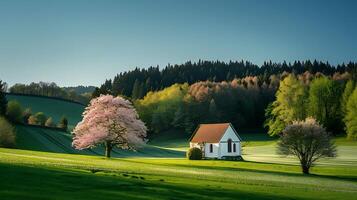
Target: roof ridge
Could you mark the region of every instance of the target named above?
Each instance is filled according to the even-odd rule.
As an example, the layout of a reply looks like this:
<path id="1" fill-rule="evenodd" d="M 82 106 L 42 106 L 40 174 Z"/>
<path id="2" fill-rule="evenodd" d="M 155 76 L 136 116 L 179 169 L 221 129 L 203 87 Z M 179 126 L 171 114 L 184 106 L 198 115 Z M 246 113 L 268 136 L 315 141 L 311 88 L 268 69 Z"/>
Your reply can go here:
<path id="1" fill-rule="evenodd" d="M 229 122 L 224 122 L 226 123 L 202 123 L 198 125 L 217 125 L 230 124 Z"/>
<path id="2" fill-rule="evenodd" d="M 213 123 L 209 124 L 199 124 L 194 133 L 190 139 L 191 142 L 211 142 L 209 143 L 217 142 L 221 139 L 227 130 L 231 125 L 231 123 Z"/>

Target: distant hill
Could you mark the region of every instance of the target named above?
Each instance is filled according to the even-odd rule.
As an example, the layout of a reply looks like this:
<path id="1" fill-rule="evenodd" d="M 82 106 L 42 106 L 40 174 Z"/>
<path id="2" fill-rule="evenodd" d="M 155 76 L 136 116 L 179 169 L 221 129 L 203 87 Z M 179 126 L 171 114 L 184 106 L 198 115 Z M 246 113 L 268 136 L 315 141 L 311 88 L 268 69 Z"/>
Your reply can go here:
<path id="1" fill-rule="evenodd" d="M 81 116 L 84 110 L 84 106 L 80 104 L 64 100 L 49 98 L 51 97 L 28 96 L 8 94 L 6 96 L 8 100 L 15 100 L 19 102 L 24 108 L 31 108 L 33 113 L 40 112 L 44 112 L 48 116 L 53 118 L 54 122 L 58 122 L 62 116 L 66 116 L 68 120 L 69 124 L 69 129 L 72 129 L 82 118 Z"/>
<path id="2" fill-rule="evenodd" d="M 73 101 L 79 102 L 83 104 L 87 105 L 90 100 L 92 96 L 93 88 L 93 86 L 87 86 L 89 87 L 84 86 L 72 87 L 65 88 L 59 87 L 56 83 L 52 82 L 42 82 L 42 81 L 37 83 L 33 82 L 29 84 L 25 84 L 17 83 L 12 86 L 8 89 L 8 92 L 12 94 L 17 94 L 32 95 L 52 97 L 66 99 Z"/>

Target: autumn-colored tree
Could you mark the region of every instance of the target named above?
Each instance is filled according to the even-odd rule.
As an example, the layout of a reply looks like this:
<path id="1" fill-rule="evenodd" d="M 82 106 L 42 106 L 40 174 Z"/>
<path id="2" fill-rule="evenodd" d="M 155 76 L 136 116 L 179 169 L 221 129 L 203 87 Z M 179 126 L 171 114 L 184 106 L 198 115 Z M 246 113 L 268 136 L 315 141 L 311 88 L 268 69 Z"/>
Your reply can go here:
<path id="1" fill-rule="evenodd" d="M 30 115 L 28 119 L 27 123 L 31 125 L 38 125 L 38 121 L 35 115 Z"/>
<path id="2" fill-rule="evenodd" d="M 46 122 L 47 118 L 47 116 L 42 112 L 37 112 L 35 115 L 35 116 L 37 120 L 37 125 L 39 125 L 44 126 Z"/>
<path id="3" fill-rule="evenodd" d="M 94 147 L 100 144 L 104 144 L 106 149 L 105 155 L 108 159 L 114 146 L 125 149 L 135 149 L 145 143 L 146 133 L 147 129 L 145 125 L 138 117 L 138 115 L 131 102 L 121 97 L 114 97 L 111 95 L 102 95 L 99 97 L 91 100 L 90 104 L 85 110 L 83 114 L 83 118 L 81 122 L 79 122 L 73 131 L 74 136 L 72 145 L 77 149 L 84 149 Z"/>
<path id="4" fill-rule="evenodd" d="M 47 127 L 53 127 L 54 125 L 54 121 L 53 123 L 52 117 L 50 117 L 46 120 L 45 125 Z"/>
<path id="5" fill-rule="evenodd" d="M 26 123 L 24 124 L 28 123 L 29 118 L 32 114 L 32 112 L 31 108 L 27 108 L 23 111 L 22 115 L 23 123 Z"/>
<path id="6" fill-rule="evenodd" d="M 28 124 L 33 125 L 38 125 L 45 126 L 45 124 L 47 120 L 47 119 L 46 115 L 42 112 L 38 112 L 34 115 L 31 115 L 28 119 Z"/>

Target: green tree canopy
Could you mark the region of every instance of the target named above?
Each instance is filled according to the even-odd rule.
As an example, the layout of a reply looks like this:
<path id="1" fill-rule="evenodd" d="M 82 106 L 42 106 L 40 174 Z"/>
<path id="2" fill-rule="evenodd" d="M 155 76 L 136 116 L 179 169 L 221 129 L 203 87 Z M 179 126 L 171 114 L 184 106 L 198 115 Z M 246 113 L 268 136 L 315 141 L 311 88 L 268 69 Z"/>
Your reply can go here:
<path id="1" fill-rule="evenodd" d="M 347 104 L 347 110 L 346 115 L 344 119 L 346 125 L 347 137 L 347 138 L 357 140 L 357 87 L 356 87 L 353 92 L 351 96 L 349 98 Z"/>
<path id="2" fill-rule="evenodd" d="M 308 107 L 309 115 L 313 117 L 320 123 L 330 131 L 337 133 L 342 130 L 342 122 L 340 101 L 342 94 L 343 89 L 341 84 L 336 81 L 330 79 L 326 77 L 321 77 L 313 80 L 310 85 L 309 96 L 309 105 Z"/>
<path id="3" fill-rule="evenodd" d="M 14 147 L 15 145 L 15 137 L 14 128 L 4 117 L 0 117 L 0 147 Z"/>
<path id="4" fill-rule="evenodd" d="M 342 95 L 341 102 L 341 110 L 343 115 L 345 115 L 347 112 L 347 103 L 351 94 L 353 93 L 355 86 L 355 85 L 353 80 L 350 80 L 346 83 L 344 91 Z"/>
<path id="5" fill-rule="evenodd" d="M 38 112 L 34 115 L 37 121 L 37 125 L 39 125 L 44 126 L 46 122 L 47 118 L 47 116 L 42 112 Z"/>
<path id="6" fill-rule="evenodd" d="M 14 100 L 8 102 L 7 107 L 6 115 L 8 119 L 12 122 L 18 123 L 22 123 L 23 121 L 22 115 L 23 113 L 23 109 L 19 102 L 18 102 Z"/>
<path id="7" fill-rule="evenodd" d="M 68 128 L 68 119 L 64 116 L 62 116 L 58 124 L 58 127 L 64 129 L 66 132 Z"/>
<path id="8" fill-rule="evenodd" d="M 178 110 L 183 108 L 180 108 L 184 102 L 184 99 L 188 89 L 188 84 L 176 84 L 157 92 L 149 92 L 144 98 L 139 100 L 135 102 L 136 107 L 141 117 L 146 123 L 150 129 L 155 132 L 159 132 L 168 129 L 172 126 L 172 122 L 180 116 L 174 116 L 180 114 Z"/>
<path id="9" fill-rule="evenodd" d="M 297 79 L 294 75 L 290 74 L 284 79 L 280 83 L 279 89 L 276 94 L 276 100 L 267 108 L 266 113 L 267 119 L 264 125 L 269 128 L 268 133 L 271 135 L 277 135 L 281 133 L 287 124 L 291 123 L 295 120 L 300 120 L 306 118 L 306 97 L 307 95 L 305 87 L 302 82 Z"/>

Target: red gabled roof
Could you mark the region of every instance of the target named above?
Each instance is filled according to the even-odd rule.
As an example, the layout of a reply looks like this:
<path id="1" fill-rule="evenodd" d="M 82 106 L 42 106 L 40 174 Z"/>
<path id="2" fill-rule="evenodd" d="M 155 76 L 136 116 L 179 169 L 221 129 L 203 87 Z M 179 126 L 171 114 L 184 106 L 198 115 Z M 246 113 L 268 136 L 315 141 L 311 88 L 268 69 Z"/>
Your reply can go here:
<path id="1" fill-rule="evenodd" d="M 201 142 L 210 143 L 218 143 L 223 136 L 226 131 L 230 125 L 230 123 L 219 123 L 217 124 L 200 124 L 190 141 L 190 142 L 197 143 L 203 143 Z"/>

